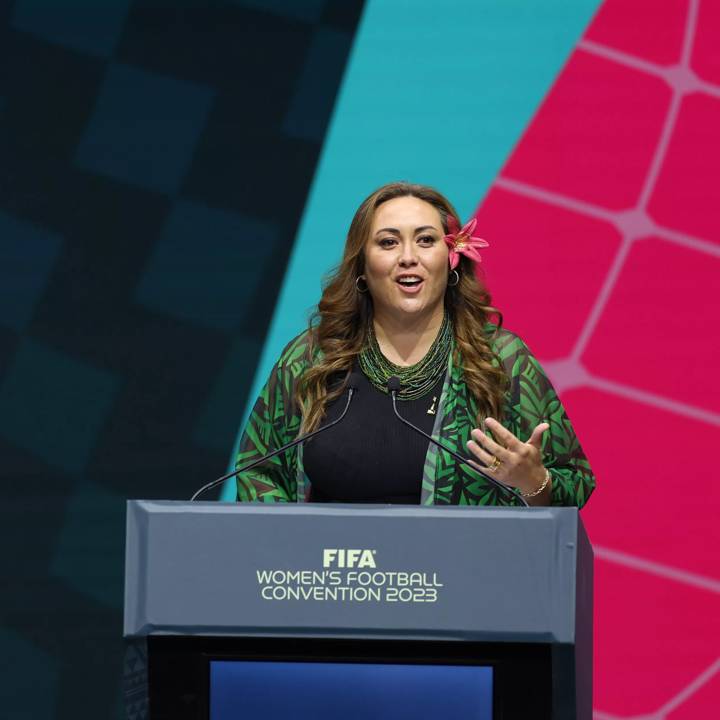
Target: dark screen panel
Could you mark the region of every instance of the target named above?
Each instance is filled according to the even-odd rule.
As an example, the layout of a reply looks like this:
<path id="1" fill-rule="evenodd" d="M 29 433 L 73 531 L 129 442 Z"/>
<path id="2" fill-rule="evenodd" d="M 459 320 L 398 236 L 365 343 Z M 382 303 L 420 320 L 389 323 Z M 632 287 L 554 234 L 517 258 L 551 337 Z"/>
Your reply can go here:
<path id="1" fill-rule="evenodd" d="M 484 666 L 359 663 L 230 661 L 210 662 L 210 720 L 282 720 L 291 716 L 295 720 L 368 720 L 416 720 L 441 717 L 445 720 L 492 720 L 493 698 L 493 668 Z"/>
<path id="2" fill-rule="evenodd" d="M 213 663 L 224 662 L 240 667 L 305 666 L 310 674 L 308 682 L 317 680 L 321 689 L 313 688 L 311 696 L 315 701 L 332 684 L 324 668 L 342 665 L 356 670 L 362 666 L 382 668 L 384 673 L 391 666 L 411 668 L 420 676 L 427 671 L 432 678 L 426 684 L 441 701 L 442 713 L 426 717 L 454 718 L 474 718 L 471 714 L 450 714 L 456 694 L 453 683 L 464 681 L 462 668 L 492 670 L 492 720 L 512 720 L 519 719 L 550 720 L 553 700 L 552 645 L 540 643 L 511 643 L 362 639 L 238 637 L 196 637 L 150 636 L 147 640 L 147 672 L 140 684 L 149 690 L 150 713 L 153 720 L 218 720 L 209 714 Z M 282 695 L 294 699 L 293 712 L 278 717 L 304 717 L 297 714 L 303 683 L 289 680 L 287 673 L 274 673 L 272 680 L 255 679 L 246 686 L 248 698 L 254 692 L 264 701 Z M 272 720 L 270 704 L 262 704 L 262 720 Z M 243 705 L 240 717 L 253 719 L 249 706 Z M 353 716 L 343 711 L 327 716 L 348 720 Z M 397 692 L 392 701 L 396 711 L 404 696 Z M 454 672 L 434 674 L 434 668 L 448 667 Z M 317 718 L 318 707 L 314 707 L 314 713 L 305 717 Z M 364 717 L 376 718 L 372 712 Z"/>

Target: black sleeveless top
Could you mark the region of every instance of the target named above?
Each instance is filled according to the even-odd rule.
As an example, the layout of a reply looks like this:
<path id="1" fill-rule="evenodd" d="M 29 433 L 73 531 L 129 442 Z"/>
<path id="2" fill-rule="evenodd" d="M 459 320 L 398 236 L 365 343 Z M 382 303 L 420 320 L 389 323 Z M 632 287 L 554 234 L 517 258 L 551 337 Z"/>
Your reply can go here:
<path id="1" fill-rule="evenodd" d="M 346 416 L 338 426 L 305 443 L 303 450 L 303 465 L 312 487 L 310 502 L 321 502 L 419 504 L 424 463 L 429 442 L 417 433 L 401 423 L 394 413 L 390 396 L 376 389 L 356 366 L 359 383 Z M 435 386 L 424 396 L 415 400 L 398 400 L 398 410 L 403 417 L 430 434 L 434 423 L 444 380 L 444 374 Z M 340 415 L 347 401 L 346 392 L 328 406 L 323 424 L 329 423 Z"/>

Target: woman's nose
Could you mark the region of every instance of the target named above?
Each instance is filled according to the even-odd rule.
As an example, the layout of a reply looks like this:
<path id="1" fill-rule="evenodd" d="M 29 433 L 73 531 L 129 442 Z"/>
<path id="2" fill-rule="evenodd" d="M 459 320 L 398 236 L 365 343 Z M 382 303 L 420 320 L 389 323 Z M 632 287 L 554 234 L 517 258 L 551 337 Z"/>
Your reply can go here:
<path id="1" fill-rule="evenodd" d="M 415 242 L 403 242 L 401 245 L 401 253 L 399 263 L 401 266 L 406 267 L 417 263 L 417 256 Z"/>

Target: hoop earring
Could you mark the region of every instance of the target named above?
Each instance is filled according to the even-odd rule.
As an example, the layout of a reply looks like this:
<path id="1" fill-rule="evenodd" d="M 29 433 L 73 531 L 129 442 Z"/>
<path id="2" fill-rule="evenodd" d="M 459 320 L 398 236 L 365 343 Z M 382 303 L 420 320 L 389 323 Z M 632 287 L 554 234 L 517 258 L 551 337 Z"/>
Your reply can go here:
<path id="1" fill-rule="evenodd" d="M 355 284 L 357 292 L 363 294 L 367 292 L 368 290 L 366 279 L 361 275 L 356 278 Z M 359 285 L 361 280 L 364 284 L 364 288 Z"/>
<path id="2" fill-rule="evenodd" d="M 450 282 L 448 278 L 448 283 L 446 284 L 450 287 L 453 287 L 459 284 L 459 274 L 456 269 L 455 271 L 454 268 L 449 275 L 448 277 L 449 279 L 454 273 L 455 278 L 455 282 Z"/>

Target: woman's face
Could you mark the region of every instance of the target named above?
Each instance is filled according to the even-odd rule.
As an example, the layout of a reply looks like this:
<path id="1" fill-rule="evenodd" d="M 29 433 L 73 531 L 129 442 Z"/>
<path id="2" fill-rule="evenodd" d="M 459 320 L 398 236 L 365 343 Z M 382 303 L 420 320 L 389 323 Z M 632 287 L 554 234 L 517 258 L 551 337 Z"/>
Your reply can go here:
<path id="1" fill-rule="evenodd" d="M 444 232 L 439 211 L 432 205 L 414 196 L 404 196 L 387 201 L 376 209 L 369 237 L 365 247 L 365 278 L 374 306 L 375 316 L 392 315 L 397 317 L 442 315 L 448 275 L 448 249 L 443 240 Z"/>

